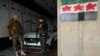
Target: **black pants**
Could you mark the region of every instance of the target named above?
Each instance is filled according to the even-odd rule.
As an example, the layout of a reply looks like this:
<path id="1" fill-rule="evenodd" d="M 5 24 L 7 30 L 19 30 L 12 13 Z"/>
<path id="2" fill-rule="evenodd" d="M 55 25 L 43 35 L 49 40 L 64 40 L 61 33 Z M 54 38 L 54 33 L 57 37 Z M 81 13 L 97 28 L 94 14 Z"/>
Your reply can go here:
<path id="1" fill-rule="evenodd" d="M 40 35 L 41 49 L 43 55 L 45 55 L 46 51 L 46 44 L 47 40 L 46 35 Z"/>

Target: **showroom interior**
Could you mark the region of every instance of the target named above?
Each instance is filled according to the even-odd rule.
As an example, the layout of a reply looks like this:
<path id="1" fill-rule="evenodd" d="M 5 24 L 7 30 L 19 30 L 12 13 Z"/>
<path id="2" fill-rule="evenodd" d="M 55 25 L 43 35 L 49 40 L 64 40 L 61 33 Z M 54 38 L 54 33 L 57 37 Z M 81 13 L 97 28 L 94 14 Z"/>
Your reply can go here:
<path id="1" fill-rule="evenodd" d="M 40 49 L 41 49 L 40 44 L 40 42 L 36 43 L 35 44 L 36 40 L 35 38 L 36 36 L 36 30 L 38 23 L 39 17 L 43 17 L 45 20 L 48 26 L 48 37 L 49 37 L 47 41 L 47 45 L 48 51 L 47 55 L 49 56 L 53 55 L 56 56 L 57 54 L 57 0 L 0 0 L 0 56 L 13 56 L 14 54 L 12 46 L 13 46 L 12 41 L 13 40 L 9 40 L 7 30 L 7 26 L 10 20 L 14 15 L 15 14 L 17 14 L 20 19 L 21 20 L 19 20 L 23 29 L 24 37 L 24 42 L 25 48 L 27 55 L 28 56 L 34 55 L 39 56 L 41 54 Z M 30 36 L 32 37 L 29 37 Z"/>
<path id="2" fill-rule="evenodd" d="M 22 26 L 24 35 L 23 34 L 24 40 L 24 44 L 25 50 L 27 54 L 26 56 L 41 56 L 41 53 L 40 49 L 41 44 L 40 43 L 36 37 L 36 31 L 38 23 L 38 21 L 40 16 L 44 17 L 48 26 L 48 38 L 46 43 L 47 51 L 46 56 L 82 56 L 100 56 L 100 15 L 100 0 L 0 0 L 0 56 L 13 56 L 15 55 L 14 51 L 12 47 L 13 46 L 12 42 L 13 41 L 8 38 L 7 27 L 9 20 L 16 14 L 19 16 L 21 25 Z"/>

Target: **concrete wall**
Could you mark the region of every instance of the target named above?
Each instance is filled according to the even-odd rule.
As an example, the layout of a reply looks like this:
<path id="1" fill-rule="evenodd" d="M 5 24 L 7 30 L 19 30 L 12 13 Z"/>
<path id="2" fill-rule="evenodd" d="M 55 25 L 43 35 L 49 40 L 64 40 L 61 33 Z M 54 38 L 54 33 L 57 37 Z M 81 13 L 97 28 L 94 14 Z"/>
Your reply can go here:
<path id="1" fill-rule="evenodd" d="M 93 21 L 83 21 L 69 22 L 61 22 L 60 19 L 60 0 L 58 0 L 58 6 L 59 4 L 58 9 L 58 56 L 100 56 L 100 15 L 99 17 L 100 13 L 100 5 L 98 6 L 98 15 L 97 20 Z M 100 4 L 100 1 L 100 0 L 98 0 L 99 2 L 98 4 Z"/>
<path id="2" fill-rule="evenodd" d="M 9 7 L 8 3 L 9 5 L 8 0 L 1 0 L 0 3 L 0 37 L 4 37 L 7 36 L 7 32 L 5 31 L 7 31 L 6 26 L 7 28 L 6 24 L 7 26 L 9 19 Z M 4 5 L 5 3 L 6 7 L 2 5 Z M 5 29 L 4 30 L 4 28 L 5 28 Z"/>

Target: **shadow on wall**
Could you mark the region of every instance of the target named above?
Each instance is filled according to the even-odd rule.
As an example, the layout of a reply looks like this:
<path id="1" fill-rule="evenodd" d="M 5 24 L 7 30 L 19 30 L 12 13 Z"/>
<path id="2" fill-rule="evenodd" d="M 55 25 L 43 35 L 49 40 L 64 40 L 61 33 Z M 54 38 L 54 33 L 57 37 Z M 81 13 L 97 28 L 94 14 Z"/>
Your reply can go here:
<path id="1" fill-rule="evenodd" d="M 10 38 L 6 37 L 3 37 L 5 38 L 0 38 L 0 50 L 2 50 L 12 47 L 12 41 L 8 39 Z"/>

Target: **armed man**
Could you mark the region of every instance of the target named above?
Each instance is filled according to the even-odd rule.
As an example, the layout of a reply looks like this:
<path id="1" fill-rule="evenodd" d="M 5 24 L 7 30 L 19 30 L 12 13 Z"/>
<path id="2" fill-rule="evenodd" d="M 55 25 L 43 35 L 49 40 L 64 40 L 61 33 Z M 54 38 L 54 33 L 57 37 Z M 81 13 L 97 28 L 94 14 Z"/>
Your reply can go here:
<path id="1" fill-rule="evenodd" d="M 40 17 L 39 19 L 38 32 L 41 44 L 41 46 L 42 56 L 45 56 L 46 50 L 46 45 L 47 39 L 48 27 L 46 22 L 45 21 L 44 17 Z"/>
<path id="2" fill-rule="evenodd" d="M 19 56 L 19 51 L 21 55 L 27 55 L 24 53 L 23 46 L 23 39 L 22 35 L 23 35 L 21 24 L 20 25 L 19 19 L 17 15 L 12 16 L 14 17 L 9 21 L 9 23 L 7 27 L 9 36 L 9 39 L 13 41 L 13 46 L 16 56 Z"/>

